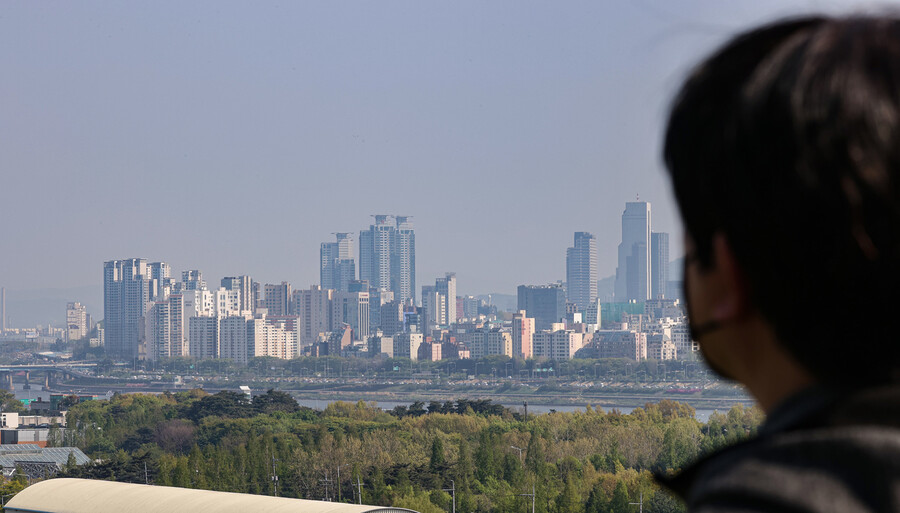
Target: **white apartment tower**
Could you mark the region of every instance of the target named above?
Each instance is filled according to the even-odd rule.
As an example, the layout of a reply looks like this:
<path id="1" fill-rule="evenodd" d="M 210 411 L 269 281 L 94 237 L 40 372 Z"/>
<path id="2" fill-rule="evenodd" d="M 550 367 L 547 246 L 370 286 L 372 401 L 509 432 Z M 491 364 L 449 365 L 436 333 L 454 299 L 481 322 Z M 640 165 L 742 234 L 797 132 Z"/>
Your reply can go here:
<path id="1" fill-rule="evenodd" d="M 221 286 L 227 290 L 239 291 L 240 297 L 240 305 L 239 310 L 244 311 L 253 312 L 255 309 L 252 292 L 253 288 L 253 280 L 247 275 L 235 277 L 226 277 L 221 280 Z"/>
<path id="2" fill-rule="evenodd" d="M 183 304 L 183 296 L 179 294 L 171 294 L 167 298 L 152 303 L 144 318 L 144 338 L 147 349 L 147 357 L 151 360 L 157 360 L 165 358 L 189 356 L 189 350 Z"/>
<path id="3" fill-rule="evenodd" d="M 88 333 L 90 329 L 86 307 L 77 302 L 67 303 L 66 318 L 67 322 L 66 327 L 66 341 L 75 341 L 84 338 Z"/>

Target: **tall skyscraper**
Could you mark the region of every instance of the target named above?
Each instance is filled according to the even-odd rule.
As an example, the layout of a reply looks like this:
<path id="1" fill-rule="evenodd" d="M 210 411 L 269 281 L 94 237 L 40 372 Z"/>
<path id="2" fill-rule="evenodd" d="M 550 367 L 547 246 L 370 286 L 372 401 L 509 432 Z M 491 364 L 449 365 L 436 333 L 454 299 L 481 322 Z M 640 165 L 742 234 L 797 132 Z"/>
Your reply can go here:
<path id="1" fill-rule="evenodd" d="M 371 287 L 380 290 L 392 290 L 391 285 L 391 248 L 396 229 L 392 222 L 394 216 L 382 215 L 375 215 L 375 223 L 367 230 L 360 233 L 360 279 L 368 281 Z"/>
<path id="2" fill-rule="evenodd" d="M 392 245 L 391 264 L 391 289 L 401 301 L 414 298 L 416 289 L 415 268 L 415 235 L 412 223 L 412 218 L 408 216 L 397 216 L 396 221 L 396 231 Z"/>
<path id="3" fill-rule="evenodd" d="M 598 297 L 598 284 L 597 240 L 593 235 L 587 232 L 574 232 L 574 246 L 567 249 L 566 265 L 568 300 L 576 305 L 577 311 L 582 311 Z"/>
<path id="4" fill-rule="evenodd" d="M 336 242 L 322 242 L 320 249 L 320 283 L 323 288 L 347 292 L 350 282 L 356 280 L 356 267 L 353 234 L 349 233 L 336 233 Z"/>
<path id="5" fill-rule="evenodd" d="M 104 263 L 104 319 L 105 343 L 109 357 L 127 360 L 138 357 L 140 353 L 140 339 L 142 320 L 152 301 L 156 300 L 161 287 L 159 281 L 172 279 L 166 273 L 167 265 L 162 263 L 148 264 L 145 259 L 109 260 Z"/>
<path id="6" fill-rule="evenodd" d="M 622 302 L 631 300 L 644 301 L 650 297 L 650 290 L 651 208 L 649 202 L 628 202 L 622 217 L 622 241 L 618 247 L 618 266 L 616 271 L 615 292 L 616 301 Z"/>
<path id="7" fill-rule="evenodd" d="M 667 286 L 669 279 L 669 234 L 664 232 L 653 232 L 651 235 L 651 298 L 655 299 L 668 298 L 668 293 Z"/>
<path id="8" fill-rule="evenodd" d="M 534 319 L 536 331 L 548 329 L 555 323 L 564 321 L 566 314 L 566 301 L 564 288 L 556 284 L 540 286 L 520 285 L 518 289 L 518 311 L 525 311 L 527 316 Z"/>
<path id="9" fill-rule="evenodd" d="M 410 216 L 375 215 L 375 223 L 367 230 L 360 232 L 359 243 L 360 280 L 367 280 L 372 289 L 393 291 L 396 299 L 402 301 L 414 299 L 415 287 L 415 235 Z"/>
<path id="10" fill-rule="evenodd" d="M 8 328 L 7 324 L 6 301 L 6 291 L 5 287 L 0 288 L 0 332 L 5 332 Z"/>

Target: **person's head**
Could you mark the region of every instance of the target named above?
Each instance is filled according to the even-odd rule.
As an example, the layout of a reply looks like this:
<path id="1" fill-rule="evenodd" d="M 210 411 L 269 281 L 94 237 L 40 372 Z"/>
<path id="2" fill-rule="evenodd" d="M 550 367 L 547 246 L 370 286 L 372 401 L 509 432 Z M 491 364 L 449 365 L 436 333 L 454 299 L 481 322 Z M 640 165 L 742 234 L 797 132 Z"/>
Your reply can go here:
<path id="1" fill-rule="evenodd" d="M 769 325 L 778 344 L 817 381 L 827 385 L 856 387 L 896 382 L 900 376 L 900 335 L 892 320 L 900 308 L 900 18 L 859 16 L 842 18 L 812 17 L 783 21 L 742 34 L 706 60 L 691 74 L 674 102 L 667 127 L 664 154 L 686 230 L 690 262 L 701 274 L 721 264 L 723 254 L 733 267 L 741 304 L 737 310 L 725 308 L 714 320 L 720 326 L 749 311 Z M 705 350 L 714 366 L 724 363 L 713 355 L 728 350 L 728 341 L 720 338 Z"/>

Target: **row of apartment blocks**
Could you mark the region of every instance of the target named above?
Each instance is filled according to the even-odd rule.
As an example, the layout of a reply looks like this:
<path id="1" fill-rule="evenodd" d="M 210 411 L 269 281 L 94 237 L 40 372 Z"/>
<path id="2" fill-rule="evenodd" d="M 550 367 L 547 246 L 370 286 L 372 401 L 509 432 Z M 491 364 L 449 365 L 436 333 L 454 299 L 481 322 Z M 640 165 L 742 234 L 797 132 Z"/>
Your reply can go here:
<path id="1" fill-rule="evenodd" d="M 484 305 L 474 298 L 456 297 L 456 276 L 452 272 L 423 289 L 422 307 L 416 307 L 411 300 L 395 300 L 391 291 L 371 289 L 365 281 L 353 280 L 343 292 L 316 286 L 293 292 L 289 283 L 259 285 L 247 276 L 223 278 L 219 289 L 209 290 L 199 271 L 184 271 L 181 282 L 173 282 L 167 264 L 135 260 L 106 262 L 107 273 L 140 277 L 135 284 L 112 282 L 106 298 L 107 305 L 125 301 L 125 311 L 109 317 L 107 335 L 135 329 L 134 347 L 125 353 L 153 360 L 170 357 L 227 358 L 242 363 L 255 356 L 291 358 L 301 355 L 388 355 L 430 360 L 504 355 L 521 358 L 625 357 L 639 360 L 647 358 L 669 359 L 693 355 L 687 329 L 678 301 L 662 299 L 645 301 L 645 312 L 611 312 L 614 322 L 601 323 L 603 306 L 597 299 L 579 312 L 565 298 L 565 291 L 558 285 L 519 287 L 519 312 L 504 320 L 485 314 Z M 108 350 L 126 347 L 122 340 L 109 342 Z M 144 306 L 128 303 L 146 298 Z"/>
<path id="2" fill-rule="evenodd" d="M 695 359 L 697 348 L 690 338 L 689 331 L 678 301 L 660 299 L 644 302 L 644 313 L 621 313 L 621 320 L 601 325 L 599 316 L 594 323 L 585 323 L 580 313 L 570 313 L 565 319 L 550 324 L 547 329 L 537 330 L 535 319 L 524 310 L 514 313 L 509 321 L 487 319 L 471 322 L 461 322 L 447 328 L 434 329 L 429 334 L 397 337 L 376 336 L 371 338 L 368 350 L 369 355 L 405 356 L 412 355 L 412 359 L 433 360 L 501 355 L 526 359 L 530 358 L 563 360 L 575 358 L 626 358 L 639 361 L 650 358 L 660 360 Z"/>

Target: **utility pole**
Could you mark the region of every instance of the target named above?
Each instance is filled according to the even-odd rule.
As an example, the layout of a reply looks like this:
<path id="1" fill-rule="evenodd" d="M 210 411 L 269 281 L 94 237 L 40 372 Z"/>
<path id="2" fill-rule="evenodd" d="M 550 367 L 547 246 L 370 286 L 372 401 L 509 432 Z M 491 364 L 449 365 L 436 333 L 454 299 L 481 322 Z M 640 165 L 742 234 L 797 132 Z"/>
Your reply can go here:
<path id="1" fill-rule="evenodd" d="M 533 483 L 532 489 L 532 493 L 530 494 L 518 494 L 518 496 L 529 497 L 531 497 L 532 501 L 532 504 L 531 513 L 535 513 L 535 496 L 536 498 L 535 490 L 535 486 Z"/>
<path id="2" fill-rule="evenodd" d="M 272 479 L 274 486 L 274 496 L 277 497 L 278 495 L 278 476 L 276 472 L 276 459 L 273 455 L 272 460 Z"/>
<path id="3" fill-rule="evenodd" d="M 643 494 L 641 491 L 640 498 L 640 502 L 633 503 L 629 503 L 629 505 L 639 505 L 639 509 L 640 513 L 642 513 L 643 499 Z"/>
<path id="4" fill-rule="evenodd" d="M 145 484 L 149 484 L 149 481 L 147 464 L 148 463 L 144 462 L 144 468 L 145 480 Z"/>
<path id="5" fill-rule="evenodd" d="M 329 485 L 331 482 L 326 472 L 324 479 L 320 480 L 321 483 L 324 483 L 325 487 L 325 497 L 322 499 L 326 501 L 331 501 L 331 498 L 329 492 Z"/>
<path id="6" fill-rule="evenodd" d="M 455 482 L 451 480 L 451 488 L 447 489 L 447 488 L 441 490 L 451 492 L 452 500 L 452 512 L 450 513 L 455 513 Z"/>
<path id="7" fill-rule="evenodd" d="M 362 487 L 360 478 L 358 473 L 357 475 L 357 480 L 358 500 L 358 504 L 362 505 L 361 496 L 361 489 Z"/>

